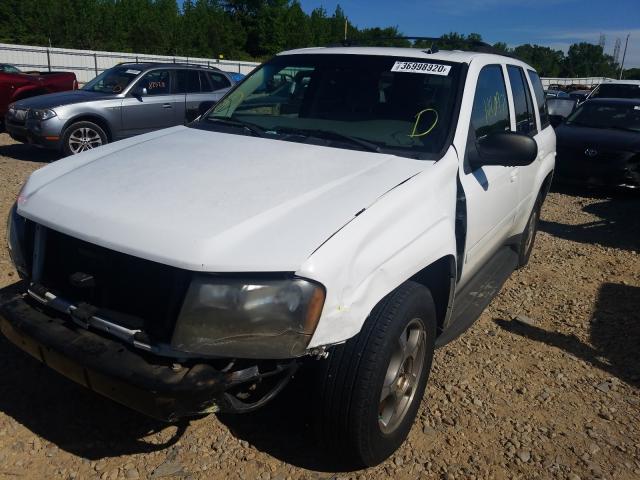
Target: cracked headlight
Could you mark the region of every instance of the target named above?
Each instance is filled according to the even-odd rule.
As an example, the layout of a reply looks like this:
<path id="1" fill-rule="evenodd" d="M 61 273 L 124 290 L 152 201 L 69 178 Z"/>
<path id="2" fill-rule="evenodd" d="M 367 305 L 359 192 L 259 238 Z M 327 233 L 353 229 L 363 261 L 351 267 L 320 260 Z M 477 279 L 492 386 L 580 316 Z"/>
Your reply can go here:
<path id="1" fill-rule="evenodd" d="M 282 359 L 300 356 L 304 353 L 319 320 L 325 297 L 325 288 L 314 282 L 295 277 L 274 279 L 262 277 L 250 278 L 196 274 L 189 288 L 177 322 L 172 341 L 172 348 L 187 353 L 239 358 Z"/>
<path id="2" fill-rule="evenodd" d="M 51 109 L 31 109 L 29 112 L 29 117 L 32 118 L 43 121 L 43 120 L 47 120 L 56 116 L 57 116 L 56 112 Z"/>
<path id="3" fill-rule="evenodd" d="M 25 245 L 26 219 L 17 214 L 17 206 L 14 204 L 9 213 L 7 229 L 7 239 L 10 257 L 19 275 L 23 278 L 28 277 L 28 266 L 24 254 L 23 246 Z"/>

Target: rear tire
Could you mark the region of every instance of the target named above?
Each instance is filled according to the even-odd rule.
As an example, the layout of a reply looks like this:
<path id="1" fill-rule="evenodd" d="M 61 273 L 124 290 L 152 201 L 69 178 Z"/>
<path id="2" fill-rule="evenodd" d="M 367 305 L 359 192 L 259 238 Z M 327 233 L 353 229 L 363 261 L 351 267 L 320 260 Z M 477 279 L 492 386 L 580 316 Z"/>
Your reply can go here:
<path id="1" fill-rule="evenodd" d="M 523 231 L 520 243 L 518 247 L 518 268 L 522 268 L 528 264 L 535 243 L 535 239 L 537 232 L 543 198 L 540 194 L 535 203 L 524 231 Z"/>
<path id="2" fill-rule="evenodd" d="M 434 353 L 436 322 L 434 302 L 428 288 L 414 282 L 405 282 L 381 301 L 373 310 L 360 333 L 343 344 L 332 348 L 320 368 L 320 375 L 316 385 L 317 408 L 313 410 L 317 430 L 323 443 L 351 467 L 373 466 L 385 460 L 399 448 L 406 438 L 413 424 L 424 393 Z"/>
<path id="3" fill-rule="evenodd" d="M 108 137 L 102 128 L 98 125 L 92 122 L 86 121 L 81 121 L 72 124 L 66 128 L 63 134 L 62 145 L 62 151 L 65 156 L 75 155 L 108 143 Z"/>

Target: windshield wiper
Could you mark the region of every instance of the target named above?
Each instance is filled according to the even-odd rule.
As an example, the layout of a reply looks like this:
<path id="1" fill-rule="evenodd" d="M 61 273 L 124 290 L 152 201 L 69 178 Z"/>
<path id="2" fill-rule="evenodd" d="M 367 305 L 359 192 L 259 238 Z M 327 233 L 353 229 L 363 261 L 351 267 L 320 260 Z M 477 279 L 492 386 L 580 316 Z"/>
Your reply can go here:
<path id="1" fill-rule="evenodd" d="M 378 153 L 383 152 L 380 146 L 372 142 L 359 138 L 329 130 L 315 129 L 301 129 L 290 127 L 277 127 L 270 129 L 268 133 L 273 132 L 277 134 L 288 134 L 306 136 L 331 140 L 332 139 L 349 143 L 360 146 L 366 150 Z"/>
<path id="2" fill-rule="evenodd" d="M 209 116 L 204 118 L 205 121 L 210 122 L 214 122 L 221 123 L 227 125 L 234 126 L 246 129 L 252 133 L 256 136 L 263 137 L 265 132 L 263 128 L 256 125 L 252 123 L 239 120 L 229 117 L 211 117 Z"/>

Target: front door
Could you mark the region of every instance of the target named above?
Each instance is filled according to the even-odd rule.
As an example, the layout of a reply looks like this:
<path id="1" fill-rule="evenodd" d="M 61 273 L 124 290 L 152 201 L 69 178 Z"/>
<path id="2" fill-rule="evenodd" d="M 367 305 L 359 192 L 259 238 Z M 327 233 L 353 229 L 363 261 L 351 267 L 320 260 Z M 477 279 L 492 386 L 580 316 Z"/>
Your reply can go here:
<path id="1" fill-rule="evenodd" d="M 171 90 L 171 71 L 167 69 L 161 69 L 148 72 L 139 80 L 133 89 L 145 88 L 147 92 L 137 97 L 130 93 L 122 102 L 122 121 L 124 137 L 135 135 L 175 125 L 174 100 Z"/>
<path id="2" fill-rule="evenodd" d="M 512 229 L 518 202 L 518 167 L 486 165 L 478 167 L 469 166 L 477 155 L 476 141 L 492 133 L 510 130 L 511 127 L 507 92 L 502 65 L 487 65 L 480 71 L 475 93 L 466 149 L 460 174 L 460 180 L 466 199 L 467 232 L 461 282 L 468 280 L 506 240 Z"/>

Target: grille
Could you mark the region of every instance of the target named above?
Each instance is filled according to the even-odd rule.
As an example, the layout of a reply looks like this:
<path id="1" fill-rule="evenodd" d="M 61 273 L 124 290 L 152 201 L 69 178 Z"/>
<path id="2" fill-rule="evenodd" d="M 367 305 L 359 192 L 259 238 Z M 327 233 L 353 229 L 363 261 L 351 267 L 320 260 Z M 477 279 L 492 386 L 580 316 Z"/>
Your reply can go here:
<path id="1" fill-rule="evenodd" d="M 141 328 L 152 340 L 165 342 L 169 341 L 190 280 L 190 272 L 107 249 L 52 230 L 47 230 L 42 284 L 54 293 L 75 304 L 85 302 L 99 309 L 98 314 L 115 323 L 131 328 Z M 91 275 L 93 280 L 80 287 L 70 279 L 77 272 Z"/>

